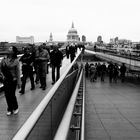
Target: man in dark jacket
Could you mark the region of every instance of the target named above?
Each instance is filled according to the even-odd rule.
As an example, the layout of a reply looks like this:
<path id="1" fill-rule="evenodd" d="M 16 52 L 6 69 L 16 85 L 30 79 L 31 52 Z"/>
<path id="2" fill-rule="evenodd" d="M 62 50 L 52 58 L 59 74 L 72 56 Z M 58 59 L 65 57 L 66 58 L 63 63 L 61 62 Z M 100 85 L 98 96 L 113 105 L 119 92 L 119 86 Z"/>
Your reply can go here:
<path id="1" fill-rule="evenodd" d="M 121 81 L 124 82 L 125 80 L 126 67 L 124 63 L 122 63 L 122 65 L 120 69 L 120 71 L 121 75 L 120 73 Z"/>
<path id="2" fill-rule="evenodd" d="M 23 94 L 24 94 L 25 90 L 25 88 L 27 77 L 29 77 L 31 82 L 31 90 L 33 90 L 35 88 L 33 74 L 33 58 L 30 52 L 29 47 L 25 47 L 24 50 L 24 52 L 23 57 L 22 55 L 19 61 L 23 62 L 22 63 L 22 73 L 23 75 L 22 80 L 22 84 L 20 93 Z"/>
<path id="3" fill-rule="evenodd" d="M 74 61 L 75 55 L 75 47 L 72 43 L 72 46 L 71 44 L 69 48 L 70 60 L 72 64 L 73 59 Z"/>
<path id="4" fill-rule="evenodd" d="M 62 65 L 63 55 L 61 51 L 59 50 L 57 46 L 53 46 L 53 50 L 50 54 L 50 61 L 52 69 L 52 84 L 53 84 L 59 79 L 60 75 L 60 68 Z M 55 74 L 55 68 L 57 72 L 55 77 Z"/>
<path id="5" fill-rule="evenodd" d="M 113 76 L 113 72 L 114 66 L 112 62 L 110 62 L 108 66 L 109 79 L 110 84 L 112 81 Z"/>

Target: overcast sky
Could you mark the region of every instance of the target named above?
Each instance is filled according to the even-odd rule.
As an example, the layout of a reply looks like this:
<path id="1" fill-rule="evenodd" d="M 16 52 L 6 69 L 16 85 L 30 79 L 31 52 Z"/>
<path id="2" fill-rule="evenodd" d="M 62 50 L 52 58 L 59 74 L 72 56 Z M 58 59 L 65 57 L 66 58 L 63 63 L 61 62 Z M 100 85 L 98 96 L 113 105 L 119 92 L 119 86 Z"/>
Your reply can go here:
<path id="1" fill-rule="evenodd" d="M 110 38 L 113 38 L 117 36 L 122 39 L 129 39 L 133 41 L 140 41 L 140 0 L 0 0 L 0 41 L 4 41 L 15 42 L 16 40 L 16 36 L 29 36 L 33 35 L 36 42 L 49 40 L 50 33 L 52 32 L 53 38 L 56 41 L 65 41 L 68 31 L 71 27 L 72 22 L 74 22 L 74 25 L 78 32 L 79 36 L 85 35 L 88 41 L 93 41 L 93 42 L 97 40 L 97 36 L 101 35 L 104 42 L 109 42 Z"/>

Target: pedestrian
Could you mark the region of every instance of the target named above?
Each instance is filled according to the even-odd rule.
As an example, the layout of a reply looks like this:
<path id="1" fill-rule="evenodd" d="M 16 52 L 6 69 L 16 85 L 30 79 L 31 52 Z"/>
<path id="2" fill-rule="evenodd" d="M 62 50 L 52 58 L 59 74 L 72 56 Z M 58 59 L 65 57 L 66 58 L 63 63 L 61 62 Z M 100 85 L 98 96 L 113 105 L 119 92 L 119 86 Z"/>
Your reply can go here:
<path id="1" fill-rule="evenodd" d="M 38 84 L 40 80 L 39 77 L 39 60 L 38 62 L 39 54 L 39 49 L 38 48 L 40 47 L 36 46 L 34 52 L 32 54 L 34 58 L 34 62 L 33 65 L 35 72 L 36 78 L 35 79 L 35 83 Z"/>
<path id="2" fill-rule="evenodd" d="M 22 72 L 23 76 L 22 79 L 22 83 L 21 90 L 19 92 L 22 94 L 26 93 L 25 92 L 26 81 L 28 77 L 30 78 L 31 86 L 31 90 L 34 90 L 35 88 L 34 80 L 33 73 L 33 63 L 34 59 L 32 53 L 31 55 L 29 47 L 25 47 L 24 49 L 24 53 L 19 60 L 20 61 L 22 62 Z"/>
<path id="3" fill-rule="evenodd" d="M 89 64 L 90 63 L 86 62 L 85 67 L 85 74 L 87 78 L 89 74 Z"/>
<path id="4" fill-rule="evenodd" d="M 17 99 L 15 94 L 16 92 L 16 87 L 20 88 L 21 84 L 20 75 L 20 66 L 19 61 L 17 57 L 18 50 L 17 49 L 15 46 L 13 46 L 9 47 L 9 48 L 7 57 L 2 59 L 1 64 L 1 71 L 4 77 L 4 83 L 3 81 L 4 87 L 4 91 L 7 104 L 8 108 L 7 106 L 7 114 L 8 116 L 13 114 L 17 114 L 19 110 L 18 109 L 18 104 Z"/>
<path id="5" fill-rule="evenodd" d="M 68 60 L 69 58 L 69 43 L 66 47 L 66 54 Z"/>
<path id="6" fill-rule="evenodd" d="M 44 49 L 43 45 L 40 45 L 38 49 L 39 49 L 39 52 L 37 53 L 39 53 L 37 58 L 36 59 L 36 60 L 38 64 L 38 68 L 40 83 L 42 85 L 39 87 L 43 89 L 41 90 L 45 90 L 47 85 L 46 81 L 47 67 L 47 62 L 49 61 L 50 57 L 48 51 L 45 49 Z"/>
<path id="7" fill-rule="evenodd" d="M 47 50 L 49 54 L 50 57 L 50 47 L 45 45 L 47 44 L 45 43 L 43 43 L 43 48 Z M 47 75 L 49 72 L 49 63 L 48 65 L 49 60 L 48 58 L 47 67 Z"/>
<path id="8" fill-rule="evenodd" d="M 75 47 L 72 43 L 69 48 L 69 50 L 70 58 L 71 64 L 74 59 L 75 57 Z"/>
<path id="9" fill-rule="evenodd" d="M 92 64 L 94 63 L 90 64 L 90 82 L 94 82 L 96 79 L 96 68 L 94 64 Z"/>
<path id="10" fill-rule="evenodd" d="M 114 66 L 112 62 L 110 62 L 108 66 L 109 79 L 109 82 L 112 83 L 113 76 L 113 72 Z"/>
<path id="11" fill-rule="evenodd" d="M 115 62 L 113 73 L 113 78 L 115 83 L 117 83 L 119 71 L 119 68 L 117 64 Z"/>
<path id="12" fill-rule="evenodd" d="M 122 66 L 120 68 L 120 72 L 121 82 L 123 83 L 125 80 L 126 67 L 124 63 L 122 63 Z"/>
<path id="13" fill-rule="evenodd" d="M 97 66 L 96 70 L 97 68 L 97 76 L 99 76 L 100 78 L 101 74 L 101 66 L 100 62 L 98 62 Z"/>
<path id="14" fill-rule="evenodd" d="M 104 82 L 104 79 L 106 71 L 106 66 L 104 62 L 101 66 L 101 81 Z"/>
<path id="15" fill-rule="evenodd" d="M 60 68 L 62 65 L 63 56 L 62 52 L 58 49 L 58 46 L 54 45 L 53 48 L 53 50 L 50 54 L 50 62 L 52 70 L 52 84 L 53 84 L 59 79 L 60 75 Z M 55 71 L 56 69 L 56 73 L 55 75 Z"/>

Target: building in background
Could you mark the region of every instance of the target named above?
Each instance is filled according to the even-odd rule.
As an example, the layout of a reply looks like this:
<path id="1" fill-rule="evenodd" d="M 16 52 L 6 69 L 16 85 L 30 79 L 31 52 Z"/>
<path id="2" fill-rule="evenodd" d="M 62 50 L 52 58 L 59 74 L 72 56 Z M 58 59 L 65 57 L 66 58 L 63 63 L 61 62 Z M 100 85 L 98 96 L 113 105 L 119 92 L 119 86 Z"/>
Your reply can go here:
<path id="1" fill-rule="evenodd" d="M 77 31 L 74 27 L 74 23 L 72 23 L 72 27 L 71 28 L 68 32 L 67 37 L 67 41 L 70 42 L 79 42 L 79 36 Z"/>
<path id="2" fill-rule="evenodd" d="M 102 42 L 102 36 L 98 36 L 97 38 L 97 42 L 100 43 Z"/>
<path id="3" fill-rule="evenodd" d="M 86 42 L 86 36 L 84 35 L 82 35 L 82 42 Z"/>
<path id="4" fill-rule="evenodd" d="M 34 37 L 32 36 L 28 37 L 24 37 L 16 36 L 16 43 L 25 43 L 34 44 Z"/>

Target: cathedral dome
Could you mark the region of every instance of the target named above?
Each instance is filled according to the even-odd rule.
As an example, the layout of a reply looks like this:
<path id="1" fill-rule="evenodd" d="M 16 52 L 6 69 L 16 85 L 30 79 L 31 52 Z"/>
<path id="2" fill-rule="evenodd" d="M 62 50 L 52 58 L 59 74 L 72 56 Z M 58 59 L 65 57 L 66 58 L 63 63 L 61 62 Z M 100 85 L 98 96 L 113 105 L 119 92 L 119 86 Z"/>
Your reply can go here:
<path id="1" fill-rule="evenodd" d="M 68 32 L 68 34 L 76 34 L 77 36 L 77 31 L 74 27 L 74 24 L 72 22 L 72 27 L 71 28 Z"/>
<path id="2" fill-rule="evenodd" d="M 74 24 L 72 22 L 72 27 L 71 28 L 68 32 L 67 37 L 67 41 L 78 41 L 79 39 L 78 33 L 76 29 L 74 28 Z"/>

